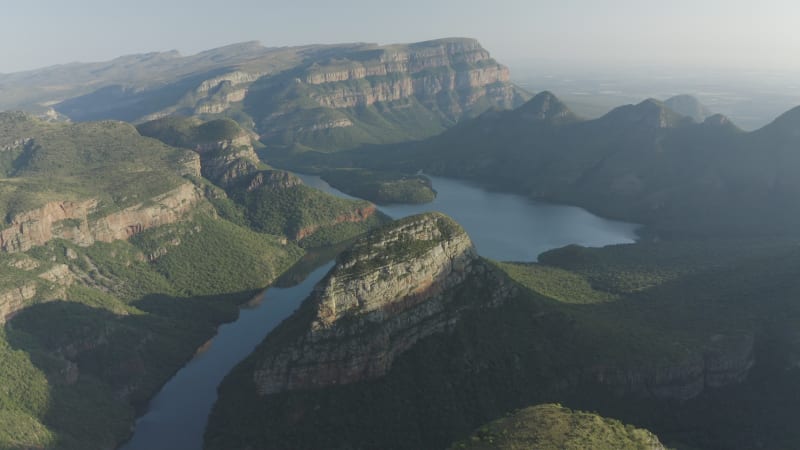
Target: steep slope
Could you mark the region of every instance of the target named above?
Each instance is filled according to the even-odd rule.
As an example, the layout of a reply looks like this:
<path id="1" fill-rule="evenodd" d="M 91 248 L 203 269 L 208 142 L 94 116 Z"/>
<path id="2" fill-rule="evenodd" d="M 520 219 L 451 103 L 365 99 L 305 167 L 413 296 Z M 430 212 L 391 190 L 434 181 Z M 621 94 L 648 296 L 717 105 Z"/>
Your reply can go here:
<path id="1" fill-rule="evenodd" d="M 530 404 L 557 401 L 642 425 L 691 446 L 723 432 L 742 438 L 734 422 L 756 420 L 757 409 L 737 416 L 721 410 L 713 414 L 714 420 L 697 419 L 722 397 L 747 398 L 748 392 L 791 383 L 781 378 L 796 360 L 797 345 L 783 339 L 782 356 L 769 363 L 782 368 L 761 379 L 770 351 L 762 347 L 790 329 L 800 311 L 792 299 L 800 287 L 793 274 L 799 257 L 795 247 L 782 239 L 768 240 L 641 244 L 595 249 L 568 247 L 542 256 L 544 264 L 489 264 L 468 252 L 452 258 L 432 244 L 426 231 L 396 240 L 395 235 L 419 228 L 420 217 L 412 217 L 356 243 L 295 315 L 272 333 L 251 357 L 234 370 L 224 382 L 206 434 L 206 448 L 441 448 L 465 437 L 479 425 Z M 774 422 L 774 442 L 791 438 L 794 413 Z M 688 427 L 695 431 L 691 439 L 680 433 Z M 741 449 L 753 440 L 743 440 Z"/>
<path id="2" fill-rule="evenodd" d="M 167 117 L 140 124 L 136 127 L 140 134 L 157 139 L 168 145 L 192 149 L 200 155 L 201 175 L 224 188 L 239 178 L 253 174 L 263 167 L 253 147 L 253 141 L 258 137 L 243 129 L 234 121 L 229 119 L 218 119 L 205 122 L 197 118 Z"/>
<path id="3" fill-rule="evenodd" d="M 170 147 L 139 135 L 131 125 L 115 122 L 73 124 L 44 122 L 20 113 L 0 113 L 0 149 L 5 163 L 0 181 L 0 207 L 6 222 L 0 231 L 0 381 L 0 448 L 112 449 L 129 434 L 135 414 L 172 374 L 214 333 L 217 326 L 236 317 L 237 306 L 268 284 L 301 256 L 302 250 L 279 236 L 260 233 L 220 218 L 207 196 L 217 194 L 200 175 L 200 159 L 194 151 Z"/>
<path id="4" fill-rule="evenodd" d="M 473 450 L 486 449 L 511 450 L 511 449 L 570 450 L 595 449 L 600 450 L 666 450 L 657 437 L 648 431 L 627 426 L 616 420 L 604 418 L 592 413 L 576 411 L 554 404 L 546 404 L 523 409 L 483 426 L 471 437 L 454 444 L 451 449 L 469 449 Z"/>

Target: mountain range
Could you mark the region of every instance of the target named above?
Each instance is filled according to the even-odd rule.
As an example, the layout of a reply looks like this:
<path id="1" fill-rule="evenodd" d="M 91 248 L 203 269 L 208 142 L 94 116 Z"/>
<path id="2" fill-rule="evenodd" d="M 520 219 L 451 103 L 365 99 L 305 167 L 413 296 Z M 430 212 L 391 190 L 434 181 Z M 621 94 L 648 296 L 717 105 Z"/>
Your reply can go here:
<path id="1" fill-rule="evenodd" d="M 64 117 L 79 121 L 113 119 L 139 123 L 168 115 L 199 116 L 204 119 L 228 117 L 260 135 L 264 143 L 334 150 L 369 143 L 388 143 L 431 136 L 462 119 L 475 116 L 490 107 L 515 107 L 528 98 L 528 94 L 510 83 L 508 69 L 498 63 L 473 39 L 450 38 L 416 43 L 381 46 L 373 44 L 318 45 L 282 48 L 266 48 L 255 42 L 237 44 L 184 57 L 175 52 L 125 56 L 108 62 L 59 66 L 18 74 L 0 75 L 0 109 L 23 109 L 53 117 Z"/>
<path id="2" fill-rule="evenodd" d="M 537 446 L 548 448 L 795 448 L 798 442 L 800 279 L 800 180 L 800 106 L 757 131 L 746 132 L 687 95 L 621 106 L 594 120 L 583 120 L 549 91 L 532 97 L 509 81 L 509 72 L 473 39 L 449 38 L 410 44 L 352 44 L 267 48 L 251 41 L 184 57 L 174 52 L 127 56 L 103 63 L 72 64 L 0 77 L 0 109 L 25 109 L 0 115 L 0 448 L 105 449 L 118 447 L 164 383 L 266 286 L 292 282 L 308 269 L 335 257 L 335 264 L 303 303 L 223 380 L 205 432 L 205 448 L 471 448 Z M 637 243 L 594 248 L 572 245 L 544 252 L 536 262 L 497 262 L 481 256 L 466 231 L 453 219 L 435 211 L 392 221 L 370 202 L 326 195 L 280 167 L 318 173 L 347 192 L 388 202 L 427 202 L 437 197 L 427 173 L 458 178 L 539 201 L 566 203 L 643 225 Z"/>
<path id="3" fill-rule="evenodd" d="M 638 104 L 622 106 L 595 120 L 581 120 L 551 92 L 543 92 L 515 110 L 490 110 L 476 118 L 462 122 L 439 135 L 421 141 L 387 146 L 371 146 L 334 155 L 309 152 L 286 159 L 280 163 L 306 170 L 333 167 L 357 167 L 427 173 L 472 180 L 490 188 L 519 193 L 537 200 L 576 204 L 603 215 L 646 224 L 656 233 L 713 234 L 759 234 L 789 233 L 800 225 L 800 211 L 794 207 L 800 199 L 800 186 L 795 175 L 800 168 L 800 153 L 794 151 L 800 144 L 800 108 L 788 111 L 770 124 L 754 132 L 744 132 L 723 115 L 712 115 L 699 122 L 666 106 L 674 103 L 648 99 Z M 682 97 L 680 104 L 698 105 Z"/>

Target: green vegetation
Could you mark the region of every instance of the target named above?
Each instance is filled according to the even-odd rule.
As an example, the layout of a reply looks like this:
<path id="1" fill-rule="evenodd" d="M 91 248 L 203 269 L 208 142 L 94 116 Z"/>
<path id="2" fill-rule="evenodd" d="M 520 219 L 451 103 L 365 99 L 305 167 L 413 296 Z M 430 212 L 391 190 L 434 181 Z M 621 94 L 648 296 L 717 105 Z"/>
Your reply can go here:
<path id="1" fill-rule="evenodd" d="M 38 207 L 49 201 L 78 200 L 92 198 L 98 200 L 98 214 L 138 204 L 170 190 L 185 182 L 179 174 L 186 172 L 185 165 L 195 157 L 190 152 L 169 147 L 155 141 L 142 138 L 131 125 L 117 122 L 107 122 L 74 124 L 48 123 L 13 113 L 0 113 L 0 145 L 25 139 L 29 140 L 12 164 L 13 169 L 7 178 L 0 179 L 0 214 L 8 222 L 15 215 Z"/>
<path id="2" fill-rule="evenodd" d="M 242 135 L 244 131 L 237 123 L 229 119 L 217 119 L 204 122 L 200 119 L 170 116 L 138 125 L 137 129 L 142 136 L 152 137 L 172 146 L 192 149 L 199 145 L 206 144 L 211 144 L 223 141 L 230 141 Z"/>
<path id="3" fill-rule="evenodd" d="M 326 171 L 321 174 L 321 178 L 342 192 L 380 204 L 401 203 L 409 203 L 414 204 L 431 202 L 435 199 L 436 193 L 432 188 L 431 182 L 427 177 L 420 175 L 409 175 L 397 173 L 371 171 L 362 169 L 340 169 Z"/>
<path id="4" fill-rule="evenodd" d="M 574 411 L 557 404 L 544 404 L 523 409 L 483 426 L 469 438 L 454 444 L 450 448 L 454 450 L 458 449 L 479 450 L 487 449 L 510 450 L 537 449 L 544 450 L 582 450 L 586 449 L 607 450 L 652 450 L 664 449 L 657 437 L 648 431 L 636 428 L 613 419 L 605 418 L 589 412 Z"/>
<path id="5" fill-rule="evenodd" d="M 545 91 L 514 111 L 490 111 L 474 119 L 461 122 L 439 135 L 421 141 L 370 147 L 329 155 L 313 152 L 285 156 L 279 163 L 288 167 L 319 171 L 341 168 L 357 168 L 414 173 L 421 169 L 430 174 L 471 180 L 493 189 L 519 193 L 534 199 L 579 205 L 602 215 L 648 225 L 650 234 L 666 238 L 681 236 L 728 236 L 732 237 L 790 235 L 800 226 L 800 213 L 796 206 L 800 198 L 800 185 L 794 175 L 800 168 L 800 155 L 794 150 L 800 143 L 794 131 L 800 123 L 800 108 L 787 112 L 773 123 L 757 131 L 744 133 L 722 116 L 714 116 L 700 124 L 671 110 L 663 103 L 653 100 L 620 107 L 597 119 L 581 121 L 552 94 Z"/>
<path id="6" fill-rule="evenodd" d="M 250 299 L 257 291 L 271 282 L 303 253 L 293 244 L 281 244 L 277 238 L 263 235 L 200 212 L 191 220 L 147 231 L 130 242 L 98 243 L 84 249 L 63 241 L 52 241 L 23 255 L 5 255 L 0 264 L 23 261 L 37 268 L 3 270 L 1 293 L 27 280 L 37 285 L 37 297 L 6 325 L 0 337 L 0 356 L 4 362 L 0 371 L 0 402 L 4 427 L 0 433 L 0 449 L 39 445 L 43 448 L 82 449 L 113 447 L 129 433 L 134 414 L 193 353 L 198 346 L 214 334 L 217 324 L 236 318 L 237 305 Z M 67 264 L 74 279 L 72 286 L 62 289 L 36 276 L 54 264 Z M 148 255 L 156 260 L 147 263 Z"/>
<path id="7" fill-rule="evenodd" d="M 276 188 L 266 185 L 254 191 L 233 193 L 233 198 L 245 207 L 245 216 L 252 228 L 265 233 L 284 235 L 299 242 L 303 246 L 323 246 L 346 240 L 364 232 L 386 221 L 385 217 L 374 209 L 373 205 L 365 201 L 354 201 L 334 197 L 304 185 L 299 184 L 290 187 Z"/>
<path id="8" fill-rule="evenodd" d="M 258 351 L 225 380 L 206 435 L 206 448 L 234 448 L 246 442 L 261 448 L 311 447 L 442 448 L 466 437 L 482 424 L 532 404 L 559 402 L 654 430 L 666 444 L 686 448 L 752 448 L 764 442 L 767 448 L 787 448 L 798 438 L 794 423 L 799 419 L 791 404 L 800 385 L 795 366 L 800 350 L 795 325 L 800 318 L 800 284 L 794 272 L 800 263 L 797 243 L 783 239 L 725 240 L 721 239 L 624 245 L 595 249 L 568 247 L 544 254 L 540 264 L 497 264 L 518 283 L 518 293 L 498 308 L 482 306 L 493 295 L 484 274 L 475 274 L 446 294 L 476 308 L 465 311 L 450 332 L 428 336 L 395 360 L 388 375 L 380 379 L 317 390 L 284 392 L 261 399 L 254 394 L 252 371 L 258 360 Z M 702 370 L 704 358 L 724 358 L 733 373 L 746 356 L 736 344 L 750 336 L 756 336 L 756 363 L 747 382 L 718 389 L 707 387 L 698 397 L 681 402 L 650 394 L 662 390 L 680 396 L 682 384 L 690 382 L 693 371 Z M 583 436 L 578 429 L 567 437 L 581 440 L 628 439 L 632 429 L 611 422 L 594 431 Z M 778 410 L 762 417 L 773 405 Z M 747 410 L 736 408 L 737 402 L 747 406 Z M 289 326 L 283 333 L 298 333 Z"/>

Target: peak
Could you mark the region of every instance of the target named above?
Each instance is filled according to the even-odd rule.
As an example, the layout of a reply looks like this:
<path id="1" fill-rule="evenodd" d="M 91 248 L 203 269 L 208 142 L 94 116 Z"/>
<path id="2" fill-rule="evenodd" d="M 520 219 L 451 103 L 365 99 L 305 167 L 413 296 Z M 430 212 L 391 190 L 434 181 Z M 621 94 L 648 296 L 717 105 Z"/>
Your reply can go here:
<path id="1" fill-rule="evenodd" d="M 671 97 L 663 102 L 665 105 L 676 113 L 692 118 L 695 122 L 702 122 L 713 113 L 696 98 L 687 94 L 682 94 Z"/>
<path id="2" fill-rule="evenodd" d="M 702 123 L 704 126 L 717 127 L 730 127 L 738 129 L 734 123 L 727 117 L 721 114 L 715 114 L 706 118 Z"/>
<path id="3" fill-rule="evenodd" d="M 643 124 L 649 128 L 673 128 L 681 125 L 683 121 L 683 117 L 670 109 L 662 102 L 653 98 L 649 98 L 635 105 L 626 105 L 614 109 L 600 119 L 620 123 L 638 123 Z"/>
<path id="4" fill-rule="evenodd" d="M 548 91 L 543 91 L 521 106 L 517 110 L 524 119 L 536 121 L 563 122 L 572 121 L 576 119 L 575 115 L 571 112 L 567 106 L 562 102 L 552 93 Z"/>

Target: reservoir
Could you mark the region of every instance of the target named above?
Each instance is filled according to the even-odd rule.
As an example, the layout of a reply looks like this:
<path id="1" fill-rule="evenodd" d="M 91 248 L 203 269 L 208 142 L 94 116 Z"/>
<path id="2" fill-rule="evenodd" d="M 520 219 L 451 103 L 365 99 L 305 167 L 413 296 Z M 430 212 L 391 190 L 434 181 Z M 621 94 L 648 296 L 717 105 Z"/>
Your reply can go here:
<path id="1" fill-rule="evenodd" d="M 595 246 L 635 242 L 637 225 L 600 218 L 580 208 L 569 206 L 537 203 L 518 195 L 487 191 L 464 182 L 430 176 L 437 194 L 435 201 L 427 204 L 381 206 L 380 210 L 394 219 L 429 211 L 439 211 L 451 216 L 464 227 L 481 255 L 497 260 L 512 261 L 534 261 L 541 252 L 571 244 Z M 206 350 L 200 353 L 173 377 L 150 403 L 148 412 L 137 421 L 134 437 L 121 448 L 125 450 L 198 450 L 202 448 L 203 434 L 210 411 L 217 397 L 217 387 L 225 376 L 241 361 L 248 356 L 275 326 L 292 314 L 333 265 L 331 260 L 309 273 L 302 282 L 292 287 L 267 289 L 254 306 L 242 310 L 237 321 L 222 326 Z M 341 197 L 353 198 L 333 188 L 317 176 L 299 175 L 306 184 Z"/>
<path id="2" fill-rule="evenodd" d="M 593 247 L 635 242 L 638 225 L 601 218 L 579 207 L 535 202 L 520 195 L 488 191 L 462 181 L 429 176 L 437 193 L 436 199 L 431 203 L 415 205 L 404 204 L 380 206 L 380 210 L 395 219 L 430 211 L 442 212 L 456 220 L 466 230 L 481 256 L 502 261 L 535 261 L 540 253 L 571 244 Z M 353 198 L 335 189 L 317 176 L 298 174 L 306 184 L 338 196 Z"/>

